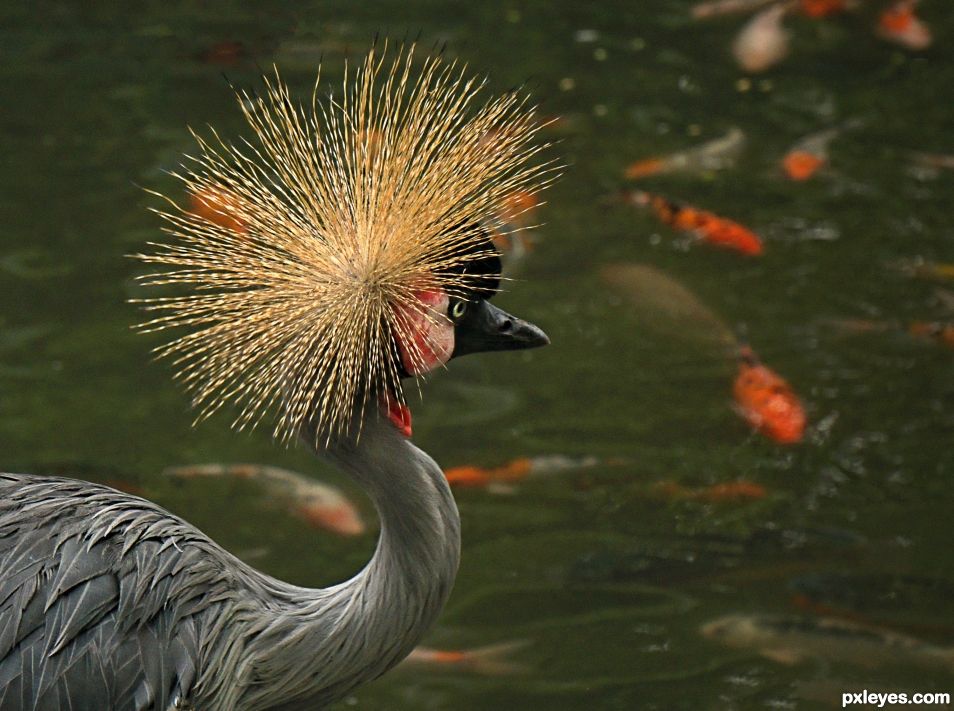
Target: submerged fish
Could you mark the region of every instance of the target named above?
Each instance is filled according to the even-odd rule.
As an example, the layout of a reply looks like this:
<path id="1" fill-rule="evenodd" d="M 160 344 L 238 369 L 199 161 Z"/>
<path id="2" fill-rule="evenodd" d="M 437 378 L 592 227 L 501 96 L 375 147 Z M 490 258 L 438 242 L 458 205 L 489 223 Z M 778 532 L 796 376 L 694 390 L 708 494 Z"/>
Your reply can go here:
<path id="1" fill-rule="evenodd" d="M 529 477 L 547 475 L 569 470 L 575 470 L 589 468 L 599 465 L 601 461 L 595 457 L 571 458 L 560 455 L 548 455 L 531 458 L 523 457 L 514 459 L 498 467 L 491 468 L 469 465 L 452 467 L 445 470 L 445 476 L 451 485 L 465 487 L 478 487 L 503 484 L 513 484 Z"/>
<path id="2" fill-rule="evenodd" d="M 700 629 L 701 635 L 730 647 L 753 650 L 765 657 L 781 663 L 793 664 L 809 657 L 847 663 L 870 668 L 895 664 L 916 665 L 954 671 L 954 649 L 939 647 L 912 637 L 865 625 L 861 625 L 833 618 L 805 618 L 796 616 L 733 614 L 706 623 Z"/>
<path id="3" fill-rule="evenodd" d="M 954 170 L 954 154 L 940 154 L 934 153 L 912 152 L 911 157 L 914 162 L 921 167 L 933 169 L 949 169 Z"/>
<path id="4" fill-rule="evenodd" d="M 650 265 L 634 263 L 605 265 L 600 271 L 601 280 L 617 293 L 625 298 L 644 326 L 658 333 L 694 344 L 704 343 L 726 349 L 726 353 L 734 353 L 737 348 L 737 342 L 730 328 L 692 292 L 672 277 Z"/>
<path id="5" fill-rule="evenodd" d="M 733 42 L 732 52 L 740 68 L 748 73 L 760 73 L 768 70 L 783 60 L 788 56 L 790 40 L 789 32 L 782 26 L 782 21 L 789 8 L 788 3 L 780 2 L 761 11 L 744 26 Z"/>
<path id="6" fill-rule="evenodd" d="M 829 157 L 829 145 L 841 132 L 840 128 L 836 127 L 823 130 L 804 137 L 794 144 L 785 155 L 782 161 L 783 170 L 788 178 L 794 181 L 803 181 L 809 179 L 828 163 Z"/>
<path id="7" fill-rule="evenodd" d="M 249 58 L 250 54 L 248 49 L 241 41 L 227 40 L 218 42 L 197 54 L 196 58 L 199 62 L 231 68 L 238 66 L 241 62 Z"/>
<path id="8" fill-rule="evenodd" d="M 858 4 L 856 0 L 798 0 L 798 8 L 801 13 L 809 17 L 816 19 L 824 18 L 832 15 L 841 14 L 855 8 Z"/>
<path id="9" fill-rule="evenodd" d="M 902 626 L 906 631 L 925 630 L 936 634 L 941 628 L 954 635 L 954 630 L 944 623 L 954 619 L 954 581 L 945 578 L 923 575 L 898 573 L 830 570 L 805 574 L 791 580 L 789 587 L 794 594 L 793 603 L 801 609 L 816 614 L 870 623 L 874 621 L 897 628 Z"/>
<path id="10" fill-rule="evenodd" d="M 511 654 L 528 646 L 530 642 L 526 640 L 516 640 L 469 649 L 455 650 L 443 650 L 425 647 L 416 647 L 402 663 L 402 665 L 418 666 L 436 670 L 463 672 L 491 676 L 503 676 L 527 672 L 527 666 L 509 659 Z"/>
<path id="11" fill-rule="evenodd" d="M 776 442 L 783 444 L 793 444 L 802 440 L 806 422 L 806 417 L 802 404 L 788 383 L 776 373 L 760 363 L 757 357 L 749 347 L 742 347 L 740 352 L 738 373 L 733 385 L 733 394 L 738 411 L 753 428 Z"/>
<path id="12" fill-rule="evenodd" d="M 876 333 L 901 332 L 913 337 L 932 342 L 945 347 L 954 349 L 954 323 L 939 321 L 913 321 L 905 325 L 897 321 L 857 319 L 830 319 L 823 322 L 828 326 L 832 327 L 845 334 L 854 335 Z"/>
<path id="13" fill-rule="evenodd" d="M 908 333 L 916 337 L 931 340 L 947 348 L 954 349 L 954 323 L 946 322 L 929 322 L 915 321 L 908 325 Z"/>
<path id="14" fill-rule="evenodd" d="M 876 33 L 881 38 L 915 51 L 926 49 L 933 43 L 933 37 L 930 29 L 916 14 L 917 0 L 896 0 L 879 15 Z"/>
<path id="15" fill-rule="evenodd" d="M 338 488 L 310 479 L 298 473 L 276 467 L 247 464 L 225 465 L 212 464 L 169 468 L 164 471 L 165 475 L 179 478 L 220 477 L 247 479 L 260 483 L 270 495 L 287 507 L 290 512 L 312 526 L 347 536 L 356 536 L 365 532 L 366 527 L 357 509 Z"/>
<path id="16" fill-rule="evenodd" d="M 626 167 L 623 175 L 628 179 L 638 179 L 646 176 L 681 172 L 702 173 L 726 169 L 734 167 L 745 146 L 746 138 L 745 134 L 741 129 L 733 127 L 723 136 L 716 138 L 694 147 L 665 156 L 650 158 L 634 162 Z"/>
<path id="17" fill-rule="evenodd" d="M 653 487 L 653 491 L 671 500 L 685 500 L 700 501 L 710 503 L 721 503 L 759 500 L 766 497 L 767 491 L 763 485 L 754 482 L 742 480 L 723 482 L 704 487 L 691 488 L 672 481 L 665 481 L 657 482 Z"/>
<path id="18" fill-rule="evenodd" d="M 734 221 L 691 206 L 675 202 L 661 196 L 639 191 L 630 191 L 624 195 L 624 199 L 630 204 L 650 207 L 659 219 L 674 229 L 689 232 L 702 242 L 718 247 L 733 250 L 749 256 L 757 256 L 763 252 L 763 245 L 759 236 L 749 229 Z"/>
<path id="19" fill-rule="evenodd" d="M 695 19 L 704 19 L 722 15 L 752 12 L 777 0 L 710 0 L 697 3 L 690 8 L 690 15 Z"/>
<path id="20" fill-rule="evenodd" d="M 246 221 L 242 219 L 242 206 L 239 197 L 225 186 L 207 187 L 190 194 L 190 205 L 189 212 L 196 216 L 214 224 L 237 233 L 244 234 L 247 229 Z"/>

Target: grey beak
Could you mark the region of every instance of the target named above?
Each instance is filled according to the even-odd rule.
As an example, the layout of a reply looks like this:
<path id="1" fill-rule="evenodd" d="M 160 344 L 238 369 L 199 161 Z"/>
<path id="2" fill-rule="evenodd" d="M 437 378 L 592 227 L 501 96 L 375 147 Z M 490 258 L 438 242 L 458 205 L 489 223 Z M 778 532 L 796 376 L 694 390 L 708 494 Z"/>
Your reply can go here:
<path id="1" fill-rule="evenodd" d="M 470 303 L 464 315 L 455 325 L 455 347 L 452 357 L 457 357 L 471 353 L 490 351 L 528 349 L 548 345 L 551 341 L 541 329 L 494 306 L 487 300 L 481 299 Z"/>

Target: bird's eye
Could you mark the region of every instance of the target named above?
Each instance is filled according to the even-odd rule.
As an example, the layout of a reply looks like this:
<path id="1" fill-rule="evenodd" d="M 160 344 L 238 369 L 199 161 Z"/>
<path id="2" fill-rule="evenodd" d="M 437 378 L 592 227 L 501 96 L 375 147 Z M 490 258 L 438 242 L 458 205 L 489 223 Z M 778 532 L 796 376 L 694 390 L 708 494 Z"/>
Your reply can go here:
<path id="1" fill-rule="evenodd" d="M 466 310 L 467 306 L 467 302 L 462 300 L 456 300 L 451 306 L 450 311 L 450 315 L 452 319 L 456 321 L 461 318 L 464 314 Z"/>

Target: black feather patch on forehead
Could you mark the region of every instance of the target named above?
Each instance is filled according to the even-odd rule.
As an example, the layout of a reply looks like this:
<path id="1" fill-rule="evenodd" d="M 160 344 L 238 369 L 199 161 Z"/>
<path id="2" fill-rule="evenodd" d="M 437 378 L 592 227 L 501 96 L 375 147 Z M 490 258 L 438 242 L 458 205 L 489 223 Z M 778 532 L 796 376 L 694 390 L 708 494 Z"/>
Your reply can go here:
<path id="1" fill-rule="evenodd" d="M 443 276 L 450 277 L 461 285 L 454 289 L 460 297 L 470 301 L 482 299 L 488 300 L 499 292 L 502 272 L 501 253 L 492 240 L 488 231 L 477 223 L 461 227 L 460 233 L 468 235 L 462 244 L 452 250 L 449 256 L 457 263 L 443 271 Z"/>

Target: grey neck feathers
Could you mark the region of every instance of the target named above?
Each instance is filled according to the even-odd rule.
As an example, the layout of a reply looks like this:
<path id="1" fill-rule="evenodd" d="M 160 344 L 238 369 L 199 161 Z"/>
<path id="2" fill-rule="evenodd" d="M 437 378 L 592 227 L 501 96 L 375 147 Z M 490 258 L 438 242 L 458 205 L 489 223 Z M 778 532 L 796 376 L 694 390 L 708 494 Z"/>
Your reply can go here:
<path id="1" fill-rule="evenodd" d="M 378 511 L 381 530 L 375 553 L 365 568 L 347 582 L 317 591 L 287 585 L 276 591 L 277 616 L 250 641 L 253 686 L 245 691 L 248 709 L 313 709 L 339 698 L 358 685 L 375 678 L 405 658 L 436 619 L 450 593 L 458 567 L 460 548 L 460 523 L 457 509 L 443 473 L 430 457 L 399 434 L 391 424 L 373 415 L 366 421 L 358 443 L 339 444 L 317 453 L 350 474 L 366 491 Z"/>

